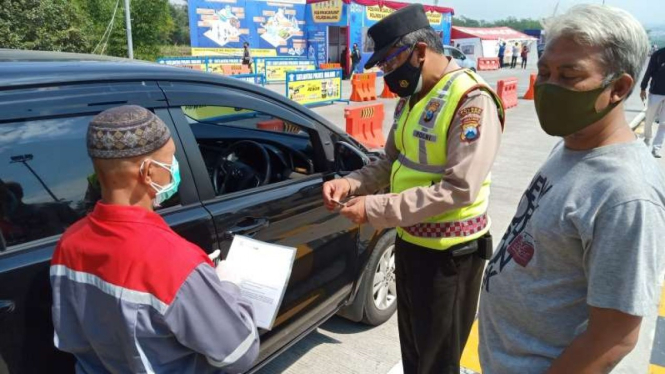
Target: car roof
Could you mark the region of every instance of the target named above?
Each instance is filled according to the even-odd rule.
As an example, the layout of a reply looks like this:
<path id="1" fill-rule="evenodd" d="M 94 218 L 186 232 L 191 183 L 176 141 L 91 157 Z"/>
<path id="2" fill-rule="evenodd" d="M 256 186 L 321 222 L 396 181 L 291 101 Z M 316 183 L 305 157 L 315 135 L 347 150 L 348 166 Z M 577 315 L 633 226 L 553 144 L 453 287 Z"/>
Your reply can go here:
<path id="1" fill-rule="evenodd" d="M 217 74 L 213 74 L 138 60 L 133 60 L 108 56 L 53 52 L 0 49 L 0 89 L 8 89 L 30 86 L 45 86 L 57 84 L 92 82 L 137 81 L 155 81 L 159 80 L 197 82 L 204 83 L 221 84 L 246 90 L 257 92 L 257 86 L 239 79 L 227 77 Z M 275 97 L 284 98 L 276 94 L 272 95 L 263 90 L 262 94 Z"/>
<path id="2" fill-rule="evenodd" d="M 0 49 L 0 91 L 28 88 L 36 88 L 67 84 L 111 82 L 162 81 L 192 83 L 215 84 L 257 94 L 288 106 L 326 125 L 330 129 L 336 129 L 327 119 L 305 107 L 297 105 L 276 92 L 246 81 L 217 74 L 164 65 L 151 62 L 106 56 L 55 52 Z"/>

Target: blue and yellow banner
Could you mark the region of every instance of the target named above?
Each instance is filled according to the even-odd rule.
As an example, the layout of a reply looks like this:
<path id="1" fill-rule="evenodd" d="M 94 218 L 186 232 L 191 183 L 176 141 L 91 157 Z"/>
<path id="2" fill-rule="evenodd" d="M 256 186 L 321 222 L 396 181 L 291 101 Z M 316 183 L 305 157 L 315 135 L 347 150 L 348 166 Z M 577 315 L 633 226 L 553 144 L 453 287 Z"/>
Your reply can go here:
<path id="1" fill-rule="evenodd" d="M 196 57 L 162 57 L 157 60 L 158 63 L 166 65 L 202 71 L 224 74 L 223 69 L 225 67 L 232 67 L 239 68 L 242 64 L 242 58 L 209 56 L 198 56 Z"/>
<path id="2" fill-rule="evenodd" d="M 245 81 L 251 83 L 258 85 L 264 86 L 265 84 L 265 79 L 264 75 L 260 74 L 241 74 L 239 75 L 232 75 L 231 77 Z"/>
<path id="3" fill-rule="evenodd" d="M 253 58 L 253 68 L 255 74 L 265 74 L 265 63 L 266 59 L 277 60 L 289 60 L 294 61 L 303 60 L 307 60 L 307 58 L 303 56 L 304 57 L 291 57 L 279 56 L 277 57 L 257 57 Z"/>
<path id="4" fill-rule="evenodd" d="M 204 57 L 161 57 L 156 62 L 160 64 L 201 71 L 208 71 L 207 64 L 207 59 Z"/>
<path id="5" fill-rule="evenodd" d="M 296 71 L 304 71 L 317 70 L 316 61 L 312 60 L 276 59 L 266 58 L 264 71 L 265 77 L 267 83 L 280 82 L 284 82 L 287 77 L 287 72 Z"/>
<path id="6" fill-rule="evenodd" d="M 341 84 L 342 78 L 342 69 L 336 69 L 332 70 L 324 70 L 293 72 L 288 72 L 286 78 L 286 97 L 303 105 L 308 105 L 324 103 L 336 101 L 340 101 L 342 96 L 342 88 Z"/>
<path id="7" fill-rule="evenodd" d="M 288 56 L 303 56 L 306 51 L 306 42 L 304 34 L 306 0 L 188 0 L 192 54 L 215 54 L 231 56 L 242 56 L 243 50 L 243 43 L 249 43 L 253 56 L 283 55 Z"/>

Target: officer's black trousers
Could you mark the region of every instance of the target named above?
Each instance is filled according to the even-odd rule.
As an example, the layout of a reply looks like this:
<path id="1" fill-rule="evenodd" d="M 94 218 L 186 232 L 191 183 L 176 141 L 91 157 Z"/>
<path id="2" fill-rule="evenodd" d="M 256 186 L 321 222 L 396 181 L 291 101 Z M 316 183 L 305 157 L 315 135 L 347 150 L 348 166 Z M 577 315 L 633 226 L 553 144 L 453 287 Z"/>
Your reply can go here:
<path id="1" fill-rule="evenodd" d="M 403 241 L 397 236 L 395 249 L 398 325 L 404 374 L 444 374 L 460 372 L 460 358 L 472 327 L 475 317 L 485 261 L 476 254 L 453 257 L 449 251 L 432 250 Z"/>

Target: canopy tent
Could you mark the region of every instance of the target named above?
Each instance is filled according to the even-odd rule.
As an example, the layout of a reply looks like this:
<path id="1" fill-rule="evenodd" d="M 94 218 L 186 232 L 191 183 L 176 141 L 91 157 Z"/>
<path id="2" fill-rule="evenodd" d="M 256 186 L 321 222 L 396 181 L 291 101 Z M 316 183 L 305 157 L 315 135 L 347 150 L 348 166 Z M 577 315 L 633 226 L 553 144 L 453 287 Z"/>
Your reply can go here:
<path id="1" fill-rule="evenodd" d="M 512 56 L 512 47 L 518 42 L 521 52 L 521 47 L 525 45 L 529 48 L 528 60 L 534 62 L 538 60 L 537 49 L 537 43 L 538 39 L 515 30 L 508 27 L 478 28 L 452 26 L 451 41 L 456 46 L 459 44 L 461 50 L 468 56 L 473 58 L 484 57 L 497 57 L 500 43 L 506 42 L 506 48 L 504 57 L 508 62 Z"/>

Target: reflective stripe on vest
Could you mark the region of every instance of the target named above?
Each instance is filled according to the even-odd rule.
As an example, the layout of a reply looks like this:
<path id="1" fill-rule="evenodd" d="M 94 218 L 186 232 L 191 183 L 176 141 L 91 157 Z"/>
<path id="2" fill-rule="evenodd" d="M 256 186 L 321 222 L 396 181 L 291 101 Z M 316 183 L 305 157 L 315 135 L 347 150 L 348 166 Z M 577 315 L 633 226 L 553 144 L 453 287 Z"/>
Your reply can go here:
<path id="1" fill-rule="evenodd" d="M 503 109 L 498 98 L 481 78 L 467 70 L 460 70 L 447 75 L 421 100 L 410 108 L 406 105 L 399 105 L 395 115 L 395 124 L 394 139 L 396 147 L 400 153 L 397 160 L 393 164 L 391 176 L 391 192 L 398 193 L 413 187 L 427 187 L 440 182 L 446 169 L 448 132 L 456 110 L 464 95 L 474 87 L 479 85 L 486 88 L 492 95 L 503 119 Z M 428 248 L 440 250 L 478 238 L 489 230 L 490 221 L 486 214 L 488 203 L 490 180 L 489 175 L 482 185 L 475 201 L 469 205 L 458 209 L 445 211 L 414 226 L 396 229 L 403 240 Z"/>

